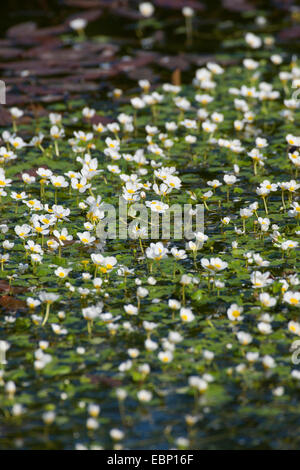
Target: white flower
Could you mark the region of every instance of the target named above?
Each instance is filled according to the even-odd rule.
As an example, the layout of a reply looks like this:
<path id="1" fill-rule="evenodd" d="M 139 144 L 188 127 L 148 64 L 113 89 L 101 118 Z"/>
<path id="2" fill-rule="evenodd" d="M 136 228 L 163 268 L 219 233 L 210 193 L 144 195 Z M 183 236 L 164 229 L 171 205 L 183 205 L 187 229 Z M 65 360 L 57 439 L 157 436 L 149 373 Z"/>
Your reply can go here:
<path id="1" fill-rule="evenodd" d="M 14 119 L 18 119 L 24 115 L 24 112 L 18 108 L 17 107 L 13 107 L 9 110 L 11 114 L 11 115 Z"/>
<path id="2" fill-rule="evenodd" d="M 69 24 L 72 29 L 76 31 L 80 31 L 84 29 L 86 27 L 87 23 L 87 21 L 85 19 L 81 18 L 78 18 L 71 20 Z"/>
<path id="3" fill-rule="evenodd" d="M 110 437 L 115 441 L 119 441 L 123 439 L 125 435 L 123 431 L 122 431 L 118 429 L 114 428 L 110 430 Z"/>
<path id="4" fill-rule="evenodd" d="M 127 395 L 127 393 L 125 389 L 117 388 L 116 391 L 116 395 L 118 399 L 118 400 L 123 401 L 126 399 Z"/>
<path id="5" fill-rule="evenodd" d="M 21 404 L 15 403 L 12 408 L 12 415 L 15 416 L 21 416 L 24 412 L 25 411 L 23 406 Z"/>
<path id="6" fill-rule="evenodd" d="M 120 372 L 125 372 L 131 369 L 132 368 L 132 364 L 133 364 L 131 360 L 130 359 L 120 364 L 118 368 Z"/>
<path id="7" fill-rule="evenodd" d="M 60 335 L 66 335 L 68 333 L 67 329 L 63 328 L 62 327 L 62 326 L 58 324 L 52 323 L 51 326 L 52 329 L 55 334 Z"/>
<path id="8" fill-rule="evenodd" d="M 141 390 L 137 392 L 137 397 L 140 402 L 147 402 L 151 401 L 152 397 L 152 392 L 151 392 L 147 390 Z"/>
<path id="9" fill-rule="evenodd" d="M 232 304 L 228 310 L 227 311 L 227 315 L 230 321 L 241 321 L 244 317 L 241 315 L 243 311 L 243 307 L 241 307 L 236 304 Z"/>
<path id="10" fill-rule="evenodd" d="M 51 127 L 50 132 L 51 137 L 55 140 L 59 139 L 63 137 L 64 137 L 64 129 L 59 127 L 55 125 Z"/>
<path id="11" fill-rule="evenodd" d="M 267 293 L 261 293 L 259 296 L 259 300 L 264 307 L 271 307 L 275 306 L 277 301 L 276 298 L 272 297 Z"/>
<path id="12" fill-rule="evenodd" d="M 46 350 L 49 346 L 49 342 L 47 341 L 40 341 L 39 344 L 40 349 L 42 350 Z"/>
<path id="13" fill-rule="evenodd" d="M 229 224 L 231 219 L 229 218 L 231 217 L 225 217 L 221 219 L 221 221 L 223 225 L 227 225 Z"/>
<path id="14" fill-rule="evenodd" d="M 262 363 L 263 365 L 266 369 L 273 368 L 277 365 L 276 364 L 274 360 L 271 356 L 267 355 L 265 355 L 262 359 Z"/>
<path id="15" fill-rule="evenodd" d="M 260 148 L 264 148 L 268 146 L 268 144 L 267 139 L 263 138 L 257 137 L 255 141 L 255 143 L 256 147 Z"/>
<path id="16" fill-rule="evenodd" d="M 14 149 L 21 149 L 27 145 L 23 140 L 21 137 L 13 137 L 9 139 L 10 146 L 11 144 L 13 148 L 14 146 Z"/>
<path id="17" fill-rule="evenodd" d="M 168 210 L 169 209 L 169 205 L 161 202 L 161 201 L 154 200 L 152 201 L 148 201 L 146 202 L 146 206 L 150 208 L 152 212 L 157 212 L 161 214 L 162 214 Z"/>
<path id="18" fill-rule="evenodd" d="M 288 324 L 288 327 L 289 331 L 299 336 L 300 336 L 300 323 L 294 321 L 290 321 Z"/>
<path id="19" fill-rule="evenodd" d="M 129 305 L 125 305 L 124 308 L 125 312 L 130 315 L 137 315 L 138 313 L 138 308 L 131 304 L 127 304 Z"/>
<path id="20" fill-rule="evenodd" d="M 188 382 L 190 387 L 195 388 L 201 393 L 203 393 L 207 390 L 208 386 L 208 385 L 207 381 L 200 377 L 196 376 L 191 376 L 190 378 L 189 376 Z"/>
<path id="21" fill-rule="evenodd" d="M 257 325 L 259 331 L 263 334 L 268 334 L 272 333 L 272 328 L 270 324 L 270 323 L 263 322 L 259 322 Z"/>
<path id="22" fill-rule="evenodd" d="M 258 360 L 259 356 L 259 353 L 257 352 L 247 352 L 246 355 L 247 360 L 251 363 L 252 363 Z"/>
<path id="23" fill-rule="evenodd" d="M 54 271 L 56 275 L 57 276 L 61 278 L 63 278 L 67 277 L 69 273 L 72 270 L 70 269 L 65 269 L 61 267 L 58 268 Z"/>
<path id="24" fill-rule="evenodd" d="M 299 243 L 297 241 L 287 240 L 281 244 L 281 249 L 284 251 L 298 247 Z"/>
<path id="25" fill-rule="evenodd" d="M 171 351 L 160 351 L 158 355 L 158 359 L 162 362 L 167 363 L 171 362 L 173 359 L 173 355 Z"/>
<path id="26" fill-rule="evenodd" d="M 151 243 L 149 247 L 146 249 L 146 254 L 147 258 L 156 260 L 157 261 L 167 256 L 168 251 L 163 245 L 161 242 L 156 242 L 158 243 Z"/>
<path id="27" fill-rule="evenodd" d="M 237 179 L 235 175 L 233 175 L 225 174 L 223 178 L 224 182 L 228 185 L 230 186 L 237 182 Z"/>
<path id="28" fill-rule="evenodd" d="M 269 230 L 270 223 L 270 219 L 266 218 L 258 217 L 258 223 L 260 224 L 261 230 L 265 232 Z"/>
<path id="29" fill-rule="evenodd" d="M 94 418 L 91 417 L 87 419 L 86 424 L 87 429 L 93 431 L 98 429 L 99 428 L 99 424 L 97 420 Z"/>
<path id="30" fill-rule="evenodd" d="M 79 232 L 77 232 L 77 235 L 81 242 L 85 245 L 89 245 L 93 243 L 96 239 L 95 237 L 91 236 L 91 234 L 87 231 L 81 233 Z"/>
<path id="31" fill-rule="evenodd" d="M 50 361 L 51 363 L 52 358 L 50 355 L 42 353 L 44 352 L 40 350 L 36 350 L 38 351 L 35 351 L 35 356 L 36 360 L 34 362 L 34 366 L 35 370 L 42 370 Z"/>
<path id="32" fill-rule="evenodd" d="M 216 112 L 214 112 L 213 114 L 212 112 L 211 119 L 216 123 L 218 123 L 223 122 L 224 118 L 224 115 L 220 113 Z"/>
<path id="33" fill-rule="evenodd" d="M 94 278 L 93 280 L 93 284 L 96 289 L 100 289 L 102 285 L 103 282 L 101 278 Z"/>
<path id="34" fill-rule="evenodd" d="M 147 281 L 149 285 L 156 285 L 157 282 L 155 278 L 151 276 L 149 277 L 148 277 Z"/>
<path id="35" fill-rule="evenodd" d="M 171 254 L 175 257 L 173 258 L 180 260 L 185 259 L 187 258 L 187 254 L 186 254 L 185 250 L 179 250 L 175 247 L 174 246 L 171 250 Z"/>
<path id="36" fill-rule="evenodd" d="M 100 412 L 100 406 L 96 404 L 89 404 L 88 408 L 88 412 L 90 416 L 94 418 L 98 417 L 98 416 Z"/>
<path id="37" fill-rule="evenodd" d="M 203 350 L 202 354 L 203 354 L 204 359 L 209 360 L 209 361 L 213 360 L 214 356 L 214 353 L 211 351 L 207 350 Z"/>
<path id="38" fill-rule="evenodd" d="M 256 61 L 252 59 L 244 59 L 243 62 L 244 67 L 248 69 L 249 70 L 254 70 L 259 66 L 259 62 Z"/>
<path id="39" fill-rule="evenodd" d="M 245 40 L 248 45 L 252 48 L 255 49 L 260 48 L 262 44 L 262 40 L 256 35 L 252 33 L 247 33 L 245 36 Z"/>
<path id="40" fill-rule="evenodd" d="M 151 322 L 149 322 L 145 320 L 144 322 L 143 320 L 143 326 L 147 332 L 153 331 L 157 326 L 157 323 Z"/>
<path id="41" fill-rule="evenodd" d="M 134 348 L 130 348 L 127 350 L 129 357 L 133 359 L 138 357 L 140 353 L 138 349 Z"/>
<path id="42" fill-rule="evenodd" d="M 286 292 L 285 292 L 283 297 L 283 301 L 293 306 L 299 307 L 300 305 L 300 292 L 296 292 L 288 291 Z"/>
<path id="43" fill-rule="evenodd" d="M 145 107 L 145 103 L 141 98 L 137 97 L 131 99 L 131 105 L 136 109 L 141 109 Z"/>
<path id="44" fill-rule="evenodd" d="M 175 299 L 169 299 L 168 301 L 168 305 L 172 310 L 176 310 L 180 308 L 181 306 L 180 302 Z"/>
<path id="45" fill-rule="evenodd" d="M 259 271 L 254 271 L 251 275 L 251 280 L 253 289 L 254 288 L 262 288 L 267 286 L 273 283 L 273 279 L 270 278 L 270 272 L 262 273 Z"/>
<path id="46" fill-rule="evenodd" d="M 100 313 L 98 308 L 91 306 L 93 307 L 87 307 L 82 309 L 82 314 L 84 318 L 88 321 L 92 321 L 96 319 L 99 315 L 99 313 Z"/>
<path id="47" fill-rule="evenodd" d="M 237 338 L 239 342 L 243 345 L 247 345 L 251 343 L 252 341 L 252 337 L 249 333 L 243 332 L 242 331 L 237 333 Z"/>
<path id="48" fill-rule="evenodd" d="M 154 12 L 154 6 L 149 2 L 144 2 L 140 4 L 139 5 L 139 10 L 142 15 L 147 18 L 152 16 Z"/>
<path id="49" fill-rule="evenodd" d="M 218 180 L 216 179 L 209 181 L 207 181 L 207 185 L 215 189 L 223 184 Z"/>
<path id="50" fill-rule="evenodd" d="M 170 331 L 168 335 L 168 336 L 170 342 L 175 344 L 180 343 L 183 339 L 183 338 L 180 333 L 179 333 L 175 331 Z"/>
<path id="51" fill-rule="evenodd" d="M 197 243 L 196 242 L 197 247 L 202 247 L 204 243 L 208 240 L 208 236 L 204 234 L 205 233 L 199 231 L 199 232 L 194 233 L 195 238 Z"/>
<path id="52" fill-rule="evenodd" d="M 31 227 L 29 225 L 25 224 L 21 226 L 17 225 L 16 224 L 14 231 L 15 229 L 16 234 L 22 239 L 26 237 L 30 234 L 31 230 Z"/>
<path id="53" fill-rule="evenodd" d="M 256 254 L 253 254 L 253 259 L 256 264 L 256 265 L 264 267 L 269 266 L 270 262 L 262 259 L 262 257 L 258 254 L 254 253 Z"/>
<path id="54" fill-rule="evenodd" d="M 188 17 L 193 17 L 195 12 L 194 12 L 193 8 L 192 8 L 188 6 L 182 8 L 182 12 L 183 16 Z"/>
<path id="55" fill-rule="evenodd" d="M 39 297 L 39 298 L 41 301 L 42 302 L 51 304 L 52 303 L 59 299 L 59 295 L 53 293 L 49 293 L 42 291 L 44 292 L 40 292 Z"/>
<path id="56" fill-rule="evenodd" d="M 146 338 L 144 345 L 145 343 L 145 347 L 147 351 L 154 351 L 158 348 L 158 344 L 150 339 L 149 337 L 147 340 Z"/>
<path id="57" fill-rule="evenodd" d="M 149 292 L 146 288 L 140 287 L 138 287 L 137 292 L 137 297 L 143 298 L 147 296 L 149 293 Z"/>
<path id="58" fill-rule="evenodd" d="M 189 285 L 192 281 L 192 277 L 189 275 L 183 274 L 185 275 L 182 275 L 180 282 L 183 285 Z"/>
<path id="59" fill-rule="evenodd" d="M 48 411 L 44 413 L 43 412 L 42 418 L 45 424 L 49 425 L 53 423 L 56 417 L 56 413 L 53 411 Z"/>
<path id="60" fill-rule="evenodd" d="M 206 66 L 208 67 L 206 68 L 214 74 L 219 75 L 220 75 L 224 73 L 224 69 L 218 64 L 214 62 L 208 62 Z"/>
<path id="61" fill-rule="evenodd" d="M 216 129 L 217 128 L 216 124 L 213 123 L 207 120 L 208 121 L 204 121 L 201 125 L 203 130 L 208 133 L 213 133 Z"/>
<path id="62" fill-rule="evenodd" d="M 180 310 L 180 317 L 182 321 L 187 323 L 192 322 L 195 318 L 194 314 L 193 314 L 191 309 L 186 308 L 182 307 Z"/>
<path id="63" fill-rule="evenodd" d="M 227 268 L 228 264 L 228 263 L 223 261 L 219 258 L 211 258 L 209 259 L 203 258 L 202 257 L 201 262 L 202 267 L 212 273 L 214 273 L 218 272 Z"/>
<path id="64" fill-rule="evenodd" d="M 240 214 L 241 218 L 247 219 L 248 218 L 252 216 L 253 212 L 251 209 L 246 208 L 244 209 L 240 209 Z"/>
<path id="65" fill-rule="evenodd" d="M 300 380 L 300 371 L 298 370 L 292 370 L 291 373 L 292 378 L 297 379 L 295 380 Z"/>
<path id="66" fill-rule="evenodd" d="M 109 272 L 113 269 L 117 263 L 117 259 L 115 257 L 111 257 L 102 257 L 102 259 L 100 263 L 100 271 L 104 273 Z"/>

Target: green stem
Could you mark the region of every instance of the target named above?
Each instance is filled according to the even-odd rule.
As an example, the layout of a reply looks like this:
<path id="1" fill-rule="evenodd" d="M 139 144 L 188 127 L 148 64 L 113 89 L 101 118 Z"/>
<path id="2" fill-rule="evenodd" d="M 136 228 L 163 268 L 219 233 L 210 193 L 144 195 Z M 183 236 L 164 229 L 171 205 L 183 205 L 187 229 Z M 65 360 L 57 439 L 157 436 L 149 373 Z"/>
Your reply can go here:
<path id="1" fill-rule="evenodd" d="M 47 303 L 45 316 L 43 322 L 42 321 L 42 326 L 46 326 L 45 325 L 47 322 L 49 317 L 50 309 L 50 303 Z"/>

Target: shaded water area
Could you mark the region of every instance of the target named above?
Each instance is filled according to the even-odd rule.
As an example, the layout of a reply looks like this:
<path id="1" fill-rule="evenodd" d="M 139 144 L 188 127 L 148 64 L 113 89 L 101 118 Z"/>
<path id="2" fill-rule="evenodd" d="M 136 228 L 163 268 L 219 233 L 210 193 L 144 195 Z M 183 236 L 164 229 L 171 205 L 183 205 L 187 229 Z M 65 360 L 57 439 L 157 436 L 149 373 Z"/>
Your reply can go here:
<path id="1" fill-rule="evenodd" d="M 199 286 L 187 287 L 193 309 L 199 317 L 199 323 L 184 331 L 184 343 L 170 368 L 154 361 L 148 379 L 138 370 L 122 375 L 117 367 L 128 359 L 127 348 L 137 348 L 144 353 L 143 362 L 151 362 L 151 353 L 144 350 L 145 333 L 138 318 L 132 318 L 133 332 L 123 329 L 115 335 L 107 332 L 104 321 L 89 338 L 80 310 L 98 301 L 98 294 L 73 296 L 53 276 L 53 264 L 67 266 L 73 259 L 78 259 L 78 266 L 74 266 L 72 282 L 77 290 L 83 286 L 81 274 L 91 253 L 75 244 L 63 245 L 63 260 L 47 255 L 48 267 L 42 265 L 8 283 L 6 274 L 14 275 L 19 264 L 25 261 L 20 239 L 15 245 L 8 273 L 2 273 L 0 281 L 0 339 L 9 341 L 7 375 L 17 386 L 16 400 L 26 409 L 23 416 L 11 416 L 13 400 L 0 390 L 0 449 L 73 449 L 77 446 L 111 448 L 115 444 L 109 432 L 113 427 L 124 430 L 124 448 L 143 449 L 195 448 L 200 449 L 298 449 L 300 444 L 299 387 L 290 377 L 290 338 L 281 330 L 287 311 L 282 304 L 274 314 L 274 338 L 255 336 L 253 350 L 278 357 L 278 368 L 273 375 L 266 372 L 261 364 L 243 376 L 234 369 L 247 359 L 236 343 L 236 326 L 228 327 L 226 310 L 232 302 L 238 302 L 243 287 L 243 300 L 251 328 L 259 317 L 257 296 L 253 299 L 242 250 L 233 253 L 232 274 L 227 276 L 228 286 L 217 298 L 217 290 L 211 293 L 206 290 L 206 278 L 201 278 Z M 214 109 L 232 119 L 230 87 L 240 87 L 250 76 L 239 66 L 244 57 L 254 58 L 262 63 L 262 80 L 274 83 L 275 88 L 281 85 L 268 61 L 270 53 L 283 55 L 286 69 L 300 51 L 300 10 L 294 1 L 197 1 L 155 0 L 155 16 L 148 19 L 141 18 L 136 1 L 67 0 L 63 1 L 38 0 L 30 2 L 10 1 L 8 10 L 0 17 L 0 78 L 6 82 L 8 103 L 0 109 L 1 132 L 12 126 L 8 107 L 16 106 L 26 111 L 19 124 L 19 134 L 26 142 L 39 132 L 49 133 L 48 112 L 62 112 L 70 138 L 73 130 L 90 130 L 90 124 L 115 122 L 119 112 L 131 112 L 129 98 L 139 93 L 138 80 L 147 79 L 160 93 L 163 82 L 184 87 L 185 94 L 192 102 L 194 95 L 191 83 L 197 69 L 209 62 L 215 62 L 231 69 L 218 82 L 219 89 Z M 190 191 L 202 198 L 200 187 L 210 179 L 222 177 L 223 170 L 230 172 L 237 157 L 210 146 L 204 138 L 194 152 L 205 156 L 204 163 L 188 152 L 183 141 L 185 134 L 179 132 L 178 146 L 169 161 L 176 164 L 184 191 L 178 195 L 179 202 L 185 202 L 183 192 Z M 240 208 L 255 201 L 253 189 L 259 182 L 252 173 L 252 166 L 241 160 L 240 184 L 229 203 L 224 190 L 219 200 L 214 194 L 206 232 L 213 241 L 206 250 L 205 256 L 222 253 L 229 262 L 236 233 L 232 226 L 225 235 L 219 231 L 219 219 L 229 214 L 236 223 Z M 128 304 L 136 302 L 135 277 L 140 277 L 146 285 L 149 274 L 146 261 L 138 259 L 139 244 L 131 240 L 125 243 L 115 240 L 107 242 L 106 254 L 118 257 L 118 263 L 136 269 L 125 278 L 112 275 L 106 288 L 107 297 L 99 297 L 105 304 L 104 309 L 117 317 L 123 314 L 124 298 Z M 165 273 L 155 270 L 160 285 L 148 287 L 150 295 L 144 301 L 144 320 L 161 323 L 166 338 L 175 325 L 166 306 L 169 298 L 181 298 L 180 276 L 185 273 L 199 274 L 191 258 L 175 266 L 167 260 Z M 288 163 L 281 161 L 288 151 L 284 136 L 299 129 L 299 109 L 293 123 L 280 120 L 278 103 L 272 103 L 259 113 L 258 124 L 270 139 L 273 164 L 266 167 L 274 179 L 293 177 Z M 22 190 L 21 172 L 36 176 L 38 166 L 63 174 L 74 167 L 67 141 L 60 144 L 60 158 L 53 157 L 51 144 L 42 155 L 38 148 L 32 148 L 8 168 L 7 175 L 13 179 L 13 189 Z M 52 333 L 49 324 L 43 329 L 33 323 L 25 303 L 29 293 L 34 297 L 36 288 L 61 294 L 59 307 L 55 305 L 51 314 L 58 323 L 57 311 L 66 311 L 67 337 Z M 293 255 L 286 261 L 275 251 L 271 241 L 261 237 L 262 255 L 271 259 L 273 278 L 296 273 L 300 261 Z M 59 203 L 72 209 L 69 226 L 74 234 L 82 230 L 82 211 L 74 194 L 65 189 L 59 196 Z M 174 118 L 171 98 L 159 107 L 158 117 L 145 112 L 137 116 L 140 128 L 150 123 L 162 127 Z M 206 398 L 187 389 L 187 376 L 209 372 L 215 377 Z M 19 224 L 21 216 L 27 216 L 26 209 L 10 201 L 1 207 L 1 224 Z M 50 342 L 49 350 L 54 359 L 42 371 L 34 370 L 34 352 L 41 340 Z M 99 174 L 96 193 L 113 203 L 120 186 L 109 173 L 108 182 Z M 99 430 L 86 430 L 87 408 L 92 402 L 100 405 Z M 187 41 L 185 23 L 180 9 L 187 4 L 195 9 L 192 41 Z M 245 32 L 252 32 L 266 39 L 265 50 L 248 50 L 244 40 Z M 280 223 L 284 215 L 278 211 L 282 198 L 279 193 L 269 198 L 272 223 Z M 85 37 L 78 37 L 69 28 L 70 19 L 87 18 Z M 256 251 L 257 228 L 248 226 L 249 234 L 241 244 L 245 250 Z M 151 404 L 136 401 L 136 390 L 145 388 L 153 392 Z M 124 151 L 133 153 L 144 140 L 140 135 L 125 142 Z M 81 118 L 84 105 L 96 109 L 97 118 L 90 122 Z M 101 143 L 94 149 L 101 169 L 106 168 Z M 56 410 L 56 421 L 45 426 L 42 413 Z M 203 360 L 202 351 L 213 350 L 216 358 L 213 362 Z M 116 391 L 121 387 L 127 390 L 126 401 L 117 400 Z M 288 218 L 285 229 L 295 238 L 295 226 Z M 54 203 L 54 189 L 46 187 L 44 196 Z M 275 396 L 273 392 L 283 382 L 287 394 Z M 252 134 L 245 136 L 247 150 L 251 150 Z M 40 198 L 39 186 L 31 190 L 34 198 Z M 233 139 L 233 129 L 225 128 L 225 134 Z M 120 97 L 113 95 L 116 88 L 124 91 Z M 16 322 L 3 319 L 10 315 L 17 318 Z M 182 437 L 189 439 L 188 444 L 175 440 Z M 280 283 L 273 291 L 280 296 Z M 185 246 L 181 240 L 176 245 L 183 250 Z M 5 233 L 1 233 L 1 244 L 5 239 Z"/>
<path id="2" fill-rule="evenodd" d="M 226 64 L 239 60 L 245 51 L 243 37 L 246 30 L 276 38 L 276 50 L 292 54 L 299 53 L 299 12 L 293 2 L 265 1 L 213 1 L 209 2 L 157 1 L 155 18 L 143 19 L 137 9 L 138 1 L 72 1 L 45 0 L 33 2 L 12 2 L 0 21 L 1 29 L 1 74 L 9 87 L 7 101 L 9 105 L 39 105 L 37 111 L 41 112 L 40 105 L 61 100 L 67 101 L 74 96 L 84 98 L 87 102 L 97 97 L 96 102 L 116 85 L 123 89 L 134 88 L 138 79 L 147 78 L 155 85 L 163 81 L 171 81 L 173 72 L 179 69 L 181 83 L 189 83 L 196 69 L 214 57 Z M 87 39 L 74 42 L 74 35 L 70 34 L 69 20 L 78 16 L 88 19 Z M 185 23 L 180 7 L 190 4 L 195 8 L 197 14 L 193 22 L 193 43 L 186 42 Z M 267 18 L 266 24 L 258 25 L 256 19 L 261 15 Z"/>

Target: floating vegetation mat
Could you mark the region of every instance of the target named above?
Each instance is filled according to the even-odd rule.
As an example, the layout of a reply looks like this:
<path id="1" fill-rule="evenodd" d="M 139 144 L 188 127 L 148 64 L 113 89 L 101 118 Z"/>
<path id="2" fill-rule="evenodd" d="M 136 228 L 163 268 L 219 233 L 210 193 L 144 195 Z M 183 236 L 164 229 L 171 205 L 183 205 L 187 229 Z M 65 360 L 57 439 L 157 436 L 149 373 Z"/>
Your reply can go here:
<path id="1" fill-rule="evenodd" d="M 12 107 L 13 128 L 3 128 L 0 155 L 1 252 L 0 257 L 1 358 L 0 385 L 0 447 L 32 449 L 120 449 L 180 449 L 299 448 L 300 331 L 299 314 L 300 301 L 298 244 L 300 215 L 298 170 L 300 166 L 299 105 L 300 65 L 295 58 L 271 53 L 260 37 L 250 33 L 245 36 L 249 51 L 235 65 L 223 66 L 211 61 L 197 70 L 190 85 L 166 84 L 154 88 L 146 79 L 139 82 L 139 92 L 121 99 L 117 89 L 99 111 L 79 99 L 49 106 L 49 113 L 28 123 L 22 121 L 23 110 Z M 186 206 L 193 222 L 189 225 L 180 210 Z M 187 229 L 174 236 L 174 229 Z M 176 204 L 178 213 L 169 214 Z M 198 226 L 193 225 L 200 210 Z"/>

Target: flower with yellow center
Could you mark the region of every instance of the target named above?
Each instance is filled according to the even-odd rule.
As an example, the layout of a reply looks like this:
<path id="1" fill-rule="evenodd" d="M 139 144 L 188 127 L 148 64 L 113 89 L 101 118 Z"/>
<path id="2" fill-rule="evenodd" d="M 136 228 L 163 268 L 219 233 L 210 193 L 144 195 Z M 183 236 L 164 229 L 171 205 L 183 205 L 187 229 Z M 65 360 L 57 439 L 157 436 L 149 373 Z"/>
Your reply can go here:
<path id="1" fill-rule="evenodd" d="M 296 307 L 300 306 L 300 292 L 298 292 L 286 291 L 283 297 L 283 301 L 286 302 L 292 306 Z"/>

